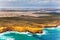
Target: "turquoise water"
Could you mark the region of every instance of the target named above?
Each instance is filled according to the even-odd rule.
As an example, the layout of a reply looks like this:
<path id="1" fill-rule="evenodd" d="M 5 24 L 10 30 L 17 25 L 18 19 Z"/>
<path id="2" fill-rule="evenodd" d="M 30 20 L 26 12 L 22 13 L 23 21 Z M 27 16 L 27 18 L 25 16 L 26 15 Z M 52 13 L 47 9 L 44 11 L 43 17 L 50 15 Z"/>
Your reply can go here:
<path id="1" fill-rule="evenodd" d="M 2 33 L 0 33 L 0 40 L 60 40 L 60 26 L 56 27 L 58 28 L 45 28 L 43 29 L 43 33 L 41 34 L 37 34 L 39 33 L 34 34 L 27 32 L 23 32 L 19 33 L 19 32 L 10 31 Z"/>

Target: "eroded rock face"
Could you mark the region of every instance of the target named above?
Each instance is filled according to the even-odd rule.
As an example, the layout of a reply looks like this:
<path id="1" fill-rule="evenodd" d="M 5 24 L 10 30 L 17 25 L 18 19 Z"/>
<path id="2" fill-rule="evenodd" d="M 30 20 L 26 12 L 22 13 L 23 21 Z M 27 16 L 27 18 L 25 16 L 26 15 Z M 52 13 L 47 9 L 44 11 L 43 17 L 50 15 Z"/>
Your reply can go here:
<path id="1" fill-rule="evenodd" d="M 7 31 L 27 32 L 27 31 L 32 33 L 42 33 L 43 32 L 43 28 L 51 28 L 51 27 L 57 27 L 57 25 L 59 25 L 59 23 L 56 22 L 55 23 L 49 23 L 49 24 L 38 24 L 38 23 L 33 23 L 31 22 L 31 23 L 28 23 L 27 21 L 21 21 L 21 22 L 19 21 L 19 22 L 16 22 L 15 21 L 11 23 L 11 22 L 2 22 L 0 23 L 0 34 L 1 32 L 6 32 Z M 20 23 L 19 22 L 20 22 Z"/>
<path id="2" fill-rule="evenodd" d="M 7 27 L 0 27 L 0 33 L 7 31 Z"/>
<path id="3" fill-rule="evenodd" d="M 27 32 L 28 31 L 32 33 L 42 33 L 42 28 L 38 28 L 26 27 L 14 26 L 12 27 L 0 27 L 0 33 L 3 32 L 8 31 L 12 31 L 23 32 Z"/>
<path id="4" fill-rule="evenodd" d="M 58 26 L 54 24 L 39 24 L 41 25 L 37 24 L 33 26 L 27 25 L 23 26 L 25 25 L 21 26 L 18 26 L 14 25 L 16 26 L 8 25 L 10 26 L 6 25 L 5 27 L 0 27 L 0 33 L 3 32 L 7 31 L 11 31 L 24 32 L 28 32 L 26 31 L 33 33 L 42 33 L 43 32 L 43 28 L 47 28 L 56 27 Z M 36 27 L 35 28 L 35 26 L 36 26 Z"/>

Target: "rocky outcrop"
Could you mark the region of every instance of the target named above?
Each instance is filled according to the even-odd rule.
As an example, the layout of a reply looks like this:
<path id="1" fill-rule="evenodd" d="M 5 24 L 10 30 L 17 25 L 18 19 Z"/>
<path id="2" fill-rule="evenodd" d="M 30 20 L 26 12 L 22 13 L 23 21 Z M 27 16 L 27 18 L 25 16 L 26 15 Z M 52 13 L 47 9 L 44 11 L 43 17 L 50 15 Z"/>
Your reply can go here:
<path id="1" fill-rule="evenodd" d="M 32 27 L 34 28 L 30 27 L 22 27 L 18 26 L 15 26 L 11 27 L 0 27 L 0 34 L 1 32 L 12 31 L 23 32 L 28 32 L 26 31 L 33 33 L 42 33 L 42 29 L 44 28 L 38 28 Z"/>

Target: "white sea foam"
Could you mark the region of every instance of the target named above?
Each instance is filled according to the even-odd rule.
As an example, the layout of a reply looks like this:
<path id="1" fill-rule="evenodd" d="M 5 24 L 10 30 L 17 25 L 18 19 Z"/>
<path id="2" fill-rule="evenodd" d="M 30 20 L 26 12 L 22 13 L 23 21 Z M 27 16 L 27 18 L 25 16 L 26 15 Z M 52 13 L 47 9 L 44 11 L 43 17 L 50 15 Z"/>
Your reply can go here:
<path id="1" fill-rule="evenodd" d="M 16 40 L 13 38 L 8 38 L 5 40 Z"/>
<path id="2" fill-rule="evenodd" d="M 57 26 L 57 29 L 60 29 L 60 26 Z"/>
<path id="3" fill-rule="evenodd" d="M 10 31 L 6 31 L 8 32 L 0 33 L 0 36 L 2 36 L 6 34 L 14 33 L 19 34 L 24 34 L 28 36 L 32 36 L 32 33 L 26 32 L 22 32 Z"/>
<path id="4" fill-rule="evenodd" d="M 57 26 L 56 29 L 59 30 L 60 30 L 60 26 Z"/>
<path id="5" fill-rule="evenodd" d="M 0 36 L 0 39 L 5 40 L 13 40 L 15 39 L 7 36 Z"/>
<path id="6" fill-rule="evenodd" d="M 49 29 L 53 30 L 57 28 L 55 27 L 51 27 L 53 28 L 45 28 L 43 29 L 48 29 L 51 30 Z"/>
<path id="7" fill-rule="evenodd" d="M 45 31 L 44 29 L 43 33 L 37 33 L 35 34 L 41 36 L 42 35 L 46 35 L 47 33 L 46 29 Z"/>
<path id="8" fill-rule="evenodd" d="M 13 33 L 20 34 L 24 34 L 28 36 L 32 36 L 33 34 L 29 32 L 22 32 L 10 31 L 6 31 L 8 32 L 0 33 L 0 36 L 2 36 L 6 34 Z M 36 33 L 36 35 L 44 35 L 48 32 L 44 30 L 43 33 Z"/>
<path id="9" fill-rule="evenodd" d="M 30 34 L 28 34 L 28 36 L 33 36 Z"/>
<path id="10" fill-rule="evenodd" d="M 22 34 L 28 34 L 30 32 L 22 32 L 10 31 L 6 31 L 8 32 L 0 33 L 0 35 L 2 35 L 11 33 Z"/>

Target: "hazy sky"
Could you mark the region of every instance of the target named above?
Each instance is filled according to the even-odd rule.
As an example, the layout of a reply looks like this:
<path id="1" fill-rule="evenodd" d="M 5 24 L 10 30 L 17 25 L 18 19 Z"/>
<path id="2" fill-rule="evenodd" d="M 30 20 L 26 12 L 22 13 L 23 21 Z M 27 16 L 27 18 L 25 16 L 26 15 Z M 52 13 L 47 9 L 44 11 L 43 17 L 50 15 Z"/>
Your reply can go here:
<path id="1" fill-rule="evenodd" d="M 40 7 L 47 8 L 60 8 L 60 0 L 0 0 L 0 8 L 42 8 Z"/>

